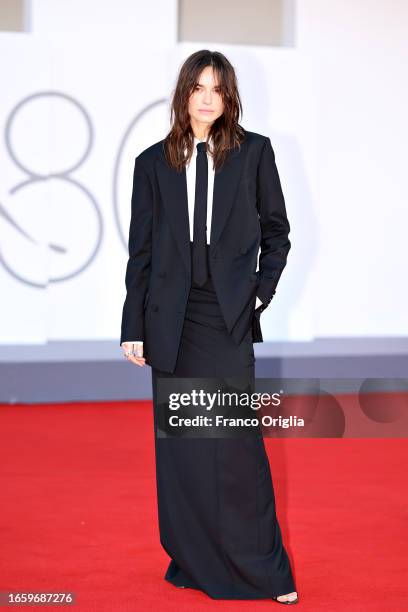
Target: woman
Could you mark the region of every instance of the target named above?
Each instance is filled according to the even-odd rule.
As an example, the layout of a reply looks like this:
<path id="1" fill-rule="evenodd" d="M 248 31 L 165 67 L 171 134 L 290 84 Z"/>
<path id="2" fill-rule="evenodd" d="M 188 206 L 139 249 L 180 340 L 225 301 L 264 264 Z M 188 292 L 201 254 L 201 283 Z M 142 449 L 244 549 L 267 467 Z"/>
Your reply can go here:
<path id="1" fill-rule="evenodd" d="M 158 384 L 184 378 L 233 377 L 254 384 L 254 342 L 263 341 L 258 318 L 273 297 L 289 251 L 289 225 L 271 143 L 267 137 L 246 130 L 237 122 L 242 108 L 233 67 L 221 53 L 204 50 L 192 54 L 182 65 L 171 104 L 171 129 L 166 138 L 143 151 L 135 160 L 126 283 L 127 293 L 123 309 L 121 339 L 125 357 L 137 366 L 151 365 L 152 371 L 158 508 L 161 543 L 171 559 L 164 579 L 176 586 L 200 589 L 215 599 L 272 599 L 285 604 L 297 603 L 298 598 L 276 515 L 273 486 L 262 436 L 236 437 L 161 435 L 170 428 L 163 427 Z M 255 272 L 260 248 L 259 271 Z"/>

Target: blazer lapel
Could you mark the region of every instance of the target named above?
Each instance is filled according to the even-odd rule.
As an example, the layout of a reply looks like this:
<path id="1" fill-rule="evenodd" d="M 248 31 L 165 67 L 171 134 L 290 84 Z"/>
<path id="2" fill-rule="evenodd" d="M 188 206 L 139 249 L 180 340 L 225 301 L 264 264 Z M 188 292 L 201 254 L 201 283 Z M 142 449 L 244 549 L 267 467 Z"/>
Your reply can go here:
<path id="1" fill-rule="evenodd" d="M 188 204 L 186 171 L 185 167 L 182 172 L 178 172 L 168 165 L 163 152 L 156 161 L 156 168 L 160 191 L 168 222 L 183 261 L 185 263 L 188 274 L 191 275 L 191 257 L 189 227 Z"/>
<path id="2" fill-rule="evenodd" d="M 160 191 L 170 227 L 189 276 L 191 276 L 191 258 L 186 169 L 184 168 L 182 172 L 178 172 L 168 165 L 163 152 L 156 160 L 156 168 Z M 242 172 L 244 155 L 241 144 L 241 151 L 234 149 L 228 152 L 223 166 L 214 176 L 214 185 L 212 215 L 210 239 L 210 253 L 214 252 L 227 220 L 236 197 Z"/>
<path id="3" fill-rule="evenodd" d="M 228 152 L 224 163 L 220 170 L 215 173 L 214 180 L 213 202 L 210 241 L 210 254 L 214 251 L 221 236 L 231 210 L 233 204 L 237 196 L 238 187 L 242 174 L 244 155 L 241 144 L 241 151 L 234 149 Z"/>

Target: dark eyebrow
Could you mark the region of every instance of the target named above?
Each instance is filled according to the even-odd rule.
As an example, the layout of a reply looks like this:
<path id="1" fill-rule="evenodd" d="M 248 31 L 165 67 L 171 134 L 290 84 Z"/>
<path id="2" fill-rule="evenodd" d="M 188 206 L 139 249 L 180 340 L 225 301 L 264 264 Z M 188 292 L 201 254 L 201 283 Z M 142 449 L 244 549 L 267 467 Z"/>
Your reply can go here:
<path id="1" fill-rule="evenodd" d="M 197 86 L 203 87 L 203 84 L 197 82 L 196 85 Z M 219 85 L 215 85 L 214 88 L 219 89 L 222 87 Z"/>

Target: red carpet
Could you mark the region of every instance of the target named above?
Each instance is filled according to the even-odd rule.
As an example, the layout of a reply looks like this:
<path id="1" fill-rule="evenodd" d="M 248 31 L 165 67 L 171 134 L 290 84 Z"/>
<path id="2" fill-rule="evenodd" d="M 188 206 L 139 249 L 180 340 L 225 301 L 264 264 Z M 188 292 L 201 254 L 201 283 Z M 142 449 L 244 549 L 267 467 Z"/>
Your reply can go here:
<path id="1" fill-rule="evenodd" d="M 177 589 L 162 579 L 169 559 L 160 546 L 157 524 L 152 411 L 150 401 L 94 404 L 30 405 L 0 406 L 1 456 L 1 542 L 0 591 L 75 592 L 79 603 L 71 609 L 88 612 L 153 610 L 158 611 L 242 610 L 283 609 L 282 605 L 271 601 L 215 601 L 198 591 Z M 407 439 L 267 439 L 267 444 L 273 476 L 279 518 L 301 600 L 294 610 L 367 611 L 381 610 L 400 611 L 408 609 L 407 501 L 406 478 Z M 61 606 L 46 606 L 47 610 L 62 610 Z M 19 610 L 28 608 L 12 606 L 7 609 Z"/>

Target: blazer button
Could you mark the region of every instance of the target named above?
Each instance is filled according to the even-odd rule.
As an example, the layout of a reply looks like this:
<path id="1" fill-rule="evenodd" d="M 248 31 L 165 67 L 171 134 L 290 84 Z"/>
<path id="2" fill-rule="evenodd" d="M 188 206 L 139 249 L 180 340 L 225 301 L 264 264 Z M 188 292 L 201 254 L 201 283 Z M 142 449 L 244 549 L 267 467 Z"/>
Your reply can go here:
<path id="1" fill-rule="evenodd" d="M 154 304 L 152 304 L 151 309 L 155 312 L 157 312 L 159 308 L 158 305 Z"/>
<path id="2" fill-rule="evenodd" d="M 245 247 L 241 247 L 240 249 L 240 253 L 242 254 L 246 254 L 247 252 L 247 248 Z"/>

